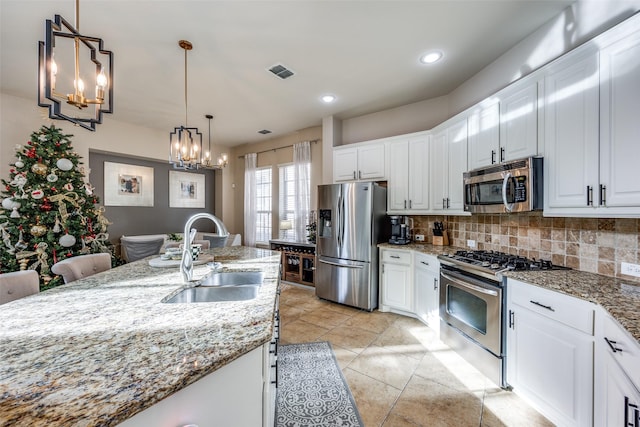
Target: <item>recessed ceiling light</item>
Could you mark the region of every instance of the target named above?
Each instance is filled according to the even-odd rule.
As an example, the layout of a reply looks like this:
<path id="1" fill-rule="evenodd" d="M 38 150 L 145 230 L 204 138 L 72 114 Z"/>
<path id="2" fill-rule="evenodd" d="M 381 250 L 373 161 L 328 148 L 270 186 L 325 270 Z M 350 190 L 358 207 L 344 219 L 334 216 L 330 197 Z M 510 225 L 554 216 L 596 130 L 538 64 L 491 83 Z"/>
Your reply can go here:
<path id="1" fill-rule="evenodd" d="M 433 51 L 425 54 L 420 57 L 420 62 L 425 64 L 429 64 L 434 63 L 438 61 L 443 57 L 443 53 L 439 51 Z"/>
<path id="2" fill-rule="evenodd" d="M 336 96 L 328 94 L 327 95 L 323 95 L 321 98 L 322 101 L 326 103 L 331 103 L 335 101 L 336 100 Z"/>

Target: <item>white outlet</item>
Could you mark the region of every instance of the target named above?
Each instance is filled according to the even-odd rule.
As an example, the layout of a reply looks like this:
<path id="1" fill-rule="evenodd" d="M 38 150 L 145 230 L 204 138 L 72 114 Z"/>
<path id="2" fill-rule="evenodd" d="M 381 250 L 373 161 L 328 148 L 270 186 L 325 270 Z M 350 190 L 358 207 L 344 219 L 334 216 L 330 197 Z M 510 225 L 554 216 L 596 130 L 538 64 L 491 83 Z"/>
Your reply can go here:
<path id="1" fill-rule="evenodd" d="M 623 262 L 621 264 L 621 272 L 622 274 L 640 277 L 640 265 Z"/>
<path id="2" fill-rule="evenodd" d="M 425 236 L 422 234 L 416 234 L 415 236 L 415 240 L 418 241 L 423 241 L 425 240 Z"/>
<path id="3" fill-rule="evenodd" d="M 467 246 L 470 248 L 475 248 L 476 246 L 476 241 L 474 240 L 467 240 Z"/>

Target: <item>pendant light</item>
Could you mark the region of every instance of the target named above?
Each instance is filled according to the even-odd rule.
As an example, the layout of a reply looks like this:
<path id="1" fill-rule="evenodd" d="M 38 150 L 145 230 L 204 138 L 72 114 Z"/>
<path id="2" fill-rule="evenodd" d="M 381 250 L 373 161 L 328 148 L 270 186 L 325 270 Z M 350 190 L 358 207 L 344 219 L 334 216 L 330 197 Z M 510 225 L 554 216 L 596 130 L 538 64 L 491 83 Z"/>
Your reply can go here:
<path id="1" fill-rule="evenodd" d="M 228 158 L 226 153 L 221 153 L 217 160 L 217 163 L 212 163 L 211 136 L 211 122 L 214 117 L 213 115 L 208 114 L 204 116 L 208 119 L 209 132 L 208 145 L 208 149 L 205 153 L 203 159 L 203 167 L 211 169 L 220 169 L 225 167 L 228 163 Z"/>
<path id="2" fill-rule="evenodd" d="M 45 20 L 45 40 L 39 42 L 38 80 L 38 106 L 49 108 L 49 118 L 69 121 L 88 130 L 95 131 L 96 125 L 102 123 L 102 113 L 113 113 L 113 53 L 105 49 L 102 38 L 80 35 L 79 0 L 75 0 L 75 28 L 60 15 L 55 15 L 54 20 Z M 82 58 L 85 70 L 95 68 L 95 75 L 92 80 L 95 84 L 95 98 L 88 98 L 85 92 L 85 85 L 80 67 Z M 71 42 L 73 42 L 73 55 L 69 55 Z M 57 91 L 56 84 L 62 87 L 63 93 Z M 87 53 L 81 56 L 81 50 Z M 73 69 L 73 76 L 68 72 Z"/>
<path id="3" fill-rule="evenodd" d="M 170 133 L 169 162 L 177 169 L 197 169 L 202 166 L 202 136 L 197 127 L 189 127 L 188 122 L 188 75 L 187 52 L 193 49 L 192 43 L 186 40 L 181 40 L 177 43 L 184 51 L 184 76 L 185 124 L 176 128 Z"/>

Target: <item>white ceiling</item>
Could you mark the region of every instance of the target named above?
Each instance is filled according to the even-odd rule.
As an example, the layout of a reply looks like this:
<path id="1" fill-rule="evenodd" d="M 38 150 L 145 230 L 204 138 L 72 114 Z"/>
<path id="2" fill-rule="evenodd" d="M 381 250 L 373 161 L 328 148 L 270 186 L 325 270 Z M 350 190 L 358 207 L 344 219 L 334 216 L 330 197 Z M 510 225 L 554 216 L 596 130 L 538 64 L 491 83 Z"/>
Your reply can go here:
<path id="1" fill-rule="evenodd" d="M 85 35 L 102 37 L 106 48 L 114 52 L 114 114 L 106 117 L 168 131 L 184 123 L 184 51 L 176 44 L 181 38 L 191 41 L 195 48 L 188 53 L 189 124 L 198 126 L 207 138 L 207 114 L 214 114 L 213 139 L 215 143 L 228 146 L 263 140 L 320 124 L 322 117 L 333 115 L 345 119 L 447 94 L 573 2 L 562 0 L 329 1 L 269 1 L 80 0 L 80 32 Z M 43 40 L 45 20 L 60 14 L 73 25 L 75 0 L 0 0 L 0 82 L 2 92 L 37 100 L 37 41 Z M 440 49 L 446 55 L 440 63 L 425 66 L 418 62 L 419 55 L 431 49 Z M 297 73 L 287 80 L 280 80 L 265 70 L 280 62 Z M 339 98 L 330 106 L 318 100 L 325 92 L 334 94 Z M 256 132 L 262 129 L 272 130 L 273 134 L 264 137 Z"/>

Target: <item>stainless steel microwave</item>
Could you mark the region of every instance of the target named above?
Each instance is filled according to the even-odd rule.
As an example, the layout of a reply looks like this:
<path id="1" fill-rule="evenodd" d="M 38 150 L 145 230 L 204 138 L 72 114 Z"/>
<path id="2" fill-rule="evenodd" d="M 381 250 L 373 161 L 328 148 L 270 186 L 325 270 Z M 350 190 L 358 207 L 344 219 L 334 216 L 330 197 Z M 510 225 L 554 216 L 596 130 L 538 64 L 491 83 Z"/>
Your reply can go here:
<path id="1" fill-rule="evenodd" d="M 511 161 L 470 171 L 463 174 L 464 188 L 464 210 L 473 213 L 500 213 L 523 212 L 543 209 L 543 157 L 530 157 L 524 159 Z"/>

